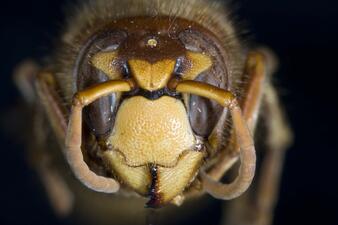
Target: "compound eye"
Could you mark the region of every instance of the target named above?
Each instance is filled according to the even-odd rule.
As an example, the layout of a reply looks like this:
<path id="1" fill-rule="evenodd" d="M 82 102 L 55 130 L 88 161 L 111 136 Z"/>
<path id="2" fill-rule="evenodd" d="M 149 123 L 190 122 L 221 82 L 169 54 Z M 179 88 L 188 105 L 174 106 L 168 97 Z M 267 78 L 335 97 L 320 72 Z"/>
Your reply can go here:
<path id="1" fill-rule="evenodd" d="M 103 62 L 99 60 L 99 64 L 107 63 L 107 68 L 110 68 L 110 64 L 114 62 L 109 59 L 125 38 L 126 34 L 121 31 L 116 31 L 112 32 L 106 32 L 88 41 L 84 48 L 81 52 L 78 59 L 78 64 L 75 70 L 75 75 L 77 78 L 76 90 L 83 90 L 93 85 L 107 81 L 118 77 L 117 76 L 123 76 L 122 71 L 114 74 L 116 77 L 112 77 L 111 71 L 106 70 L 94 65 L 95 63 L 95 59 L 103 55 L 107 62 Z M 84 119 L 87 126 L 92 134 L 99 138 L 107 135 L 111 132 L 114 122 L 116 111 L 120 96 L 117 94 L 113 94 L 101 98 L 84 108 Z M 107 58 L 107 53 L 109 57 Z"/>
<path id="2" fill-rule="evenodd" d="M 224 57 L 221 51 L 221 47 L 217 45 L 215 41 L 207 34 L 194 30 L 187 30 L 180 33 L 179 38 L 184 45 L 187 51 L 186 57 L 189 63 L 184 62 L 180 65 L 186 65 L 180 67 L 183 71 L 182 75 L 183 79 L 192 80 L 210 84 L 226 90 L 228 85 L 227 80 L 227 76 L 228 76 L 226 67 Z M 218 124 L 224 109 L 217 103 L 208 99 L 198 96 L 190 95 L 187 102 L 189 119 L 193 130 L 197 135 L 207 138 Z"/>
<path id="3" fill-rule="evenodd" d="M 185 75 L 185 71 L 189 68 L 191 64 L 187 58 L 185 57 L 180 57 L 178 58 L 177 58 L 174 69 L 174 74 L 181 78 Z"/>
<path id="4" fill-rule="evenodd" d="M 117 98 L 115 94 L 113 94 L 108 96 L 100 98 L 91 104 L 87 106 L 84 110 L 84 117 L 85 121 L 93 134 L 97 137 L 105 136 L 105 135 L 109 134 L 113 125 L 114 119 L 114 114 L 116 106 Z M 99 72 L 95 78 L 97 79 L 95 83 L 103 82 L 108 80 L 107 76 Z"/>

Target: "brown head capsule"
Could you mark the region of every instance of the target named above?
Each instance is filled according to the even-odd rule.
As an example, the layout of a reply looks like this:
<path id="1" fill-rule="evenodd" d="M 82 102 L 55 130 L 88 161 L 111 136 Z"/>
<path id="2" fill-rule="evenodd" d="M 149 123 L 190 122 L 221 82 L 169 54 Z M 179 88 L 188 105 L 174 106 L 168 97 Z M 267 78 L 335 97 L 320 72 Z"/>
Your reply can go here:
<path id="1" fill-rule="evenodd" d="M 87 40 L 78 56 L 73 75 L 76 80 L 75 91 L 86 91 L 86 88 L 95 83 L 99 84 L 109 80 L 132 79 L 135 85 L 130 92 L 120 93 L 111 92 L 108 96 L 102 96 L 86 107 L 84 113 L 88 126 L 88 135 L 94 135 L 98 139 L 110 140 L 111 150 L 100 153 L 106 169 L 125 185 L 142 195 L 151 197 L 148 206 L 156 207 L 171 201 L 186 190 L 195 179 L 207 155 L 207 151 L 196 151 L 196 146 L 207 143 L 197 141 L 203 139 L 207 141 L 216 127 L 225 125 L 220 116 L 226 117 L 227 110 L 223 110 L 223 106 L 202 96 L 177 91 L 168 87 L 172 80 L 202 82 L 228 90 L 233 86 L 230 74 L 230 67 L 232 62 L 229 58 L 230 52 L 226 51 L 216 34 L 201 24 L 188 19 L 179 17 L 172 21 L 171 17 L 164 15 L 153 18 L 149 16 L 137 16 L 116 19 L 98 27 L 94 35 Z M 102 147 L 95 151 L 102 151 Z"/>

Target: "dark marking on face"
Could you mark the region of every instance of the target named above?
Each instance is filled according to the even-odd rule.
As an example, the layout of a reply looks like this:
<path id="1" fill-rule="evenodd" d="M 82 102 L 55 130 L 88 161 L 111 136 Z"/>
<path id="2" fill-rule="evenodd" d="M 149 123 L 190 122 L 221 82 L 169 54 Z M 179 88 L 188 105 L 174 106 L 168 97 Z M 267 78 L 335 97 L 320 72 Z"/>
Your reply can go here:
<path id="1" fill-rule="evenodd" d="M 148 167 L 150 167 L 150 173 L 152 178 L 152 182 L 150 187 L 149 194 L 150 200 L 146 203 L 146 207 L 151 208 L 159 208 L 161 205 L 161 195 L 158 190 L 158 166 L 153 164 L 152 164 Z"/>
<path id="2" fill-rule="evenodd" d="M 182 99 L 182 96 L 176 92 L 174 91 L 172 91 L 166 87 L 161 89 L 153 91 L 149 91 L 144 89 L 139 88 L 134 90 L 130 92 L 125 93 L 123 97 L 126 98 L 132 97 L 135 96 L 142 96 L 150 100 L 156 100 L 164 96 L 167 96 L 172 97 L 178 99 Z"/>

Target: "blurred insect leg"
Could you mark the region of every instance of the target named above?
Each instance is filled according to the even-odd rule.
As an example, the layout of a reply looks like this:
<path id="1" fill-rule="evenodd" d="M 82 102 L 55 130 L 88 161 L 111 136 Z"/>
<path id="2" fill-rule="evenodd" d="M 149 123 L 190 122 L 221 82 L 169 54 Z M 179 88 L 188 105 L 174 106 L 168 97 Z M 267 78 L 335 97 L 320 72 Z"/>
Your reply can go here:
<path id="1" fill-rule="evenodd" d="M 50 103 L 52 105 L 58 104 L 51 98 L 51 93 L 45 89 L 36 91 L 34 83 L 38 83 L 43 82 L 43 79 L 38 78 L 39 67 L 34 61 L 26 61 L 19 66 L 14 75 L 14 80 L 18 88 L 28 104 L 32 106 L 34 118 L 33 119 L 33 126 L 34 140 L 29 140 L 30 143 L 28 153 L 29 160 L 32 165 L 37 171 L 47 193 L 50 203 L 54 209 L 55 213 L 60 216 L 65 216 L 71 212 L 73 204 L 73 195 L 65 182 L 58 172 L 52 167 L 51 162 L 50 155 L 47 151 L 49 148 L 47 142 L 47 135 L 45 126 L 46 122 L 46 114 L 41 107 L 41 105 L 49 107 Z M 47 114 L 49 118 L 53 115 L 48 114 L 51 110 L 47 110 Z"/>
<path id="2" fill-rule="evenodd" d="M 85 185 L 89 188 L 99 192 L 112 193 L 119 191 L 119 183 L 111 178 L 100 176 L 91 171 L 88 166 L 84 161 L 81 148 L 82 142 L 82 110 L 85 106 L 102 97 L 114 92 L 130 91 L 132 87 L 128 81 L 118 80 L 109 81 L 90 87 L 85 90 L 78 92 L 74 97 L 71 111 L 69 121 L 66 138 L 64 152 L 71 168 L 77 178 Z"/>
<path id="3" fill-rule="evenodd" d="M 242 110 L 243 116 L 251 132 L 254 133 L 255 128 L 257 121 L 259 110 L 261 103 L 262 95 L 266 79 L 267 71 L 265 59 L 264 55 L 258 51 L 249 53 L 248 58 L 246 64 L 245 72 L 250 78 L 248 85 L 246 89 L 245 95 L 242 99 L 240 105 Z M 232 151 L 228 148 L 220 153 L 219 160 L 212 169 L 207 174 L 215 180 L 220 180 L 227 171 L 238 161 L 239 157 L 240 149 L 236 140 L 235 135 L 232 135 L 230 144 L 234 142 L 235 146 Z M 218 141 L 217 139 L 213 138 L 216 134 L 213 133 L 208 140 L 212 139 Z"/>
<path id="4" fill-rule="evenodd" d="M 214 180 L 205 173 L 201 171 L 201 177 L 204 190 L 216 198 L 225 200 L 232 199 L 237 197 L 247 190 L 251 183 L 254 175 L 255 170 L 256 158 L 254 145 L 252 137 L 243 117 L 241 110 L 237 101 L 232 93 L 208 84 L 194 81 L 180 81 L 175 88 L 178 92 L 194 94 L 214 100 L 223 106 L 228 108 L 231 113 L 237 140 L 241 149 L 240 154 L 241 164 L 238 175 L 234 181 L 229 184 L 224 184 Z"/>
<path id="5" fill-rule="evenodd" d="M 268 225 L 272 223 L 274 209 L 276 204 L 278 193 L 280 177 L 284 159 L 285 151 L 292 142 L 292 133 L 285 118 L 284 114 L 280 105 L 276 91 L 271 83 L 267 83 L 265 89 L 262 101 L 261 114 L 264 121 L 267 136 L 266 139 L 266 149 L 260 170 L 259 171 L 256 176 L 257 178 L 252 189 L 236 200 L 227 204 L 226 211 L 224 218 L 223 224 L 240 225 Z"/>
<path id="6" fill-rule="evenodd" d="M 34 61 L 30 60 L 27 60 L 23 62 L 14 70 L 13 80 L 20 91 L 23 97 L 28 104 L 33 104 L 36 98 L 36 94 L 34 88 L 34 79 L 35 81 L 37 75 L 40 68 Z"/>
<path id="7" fill-rule="evenodd" d="M 66 115 L 68 115 L 68 111 L 62 101 L 56 90 L 57 90 L 57 86 L 54 78 L 52 74 L 48 72 L 40 72 L 37 77 L 35 85 L 39 99 L 40 104 L 42 105 L 45 111 L 49 121 L 61 147 L 64 148 L 64 145 L 67 128 L 67 120 Z"/>
<path id="8" fill-rule="evenodd" d="M 264 98 L 265 109 L 266 117 L 267 133 L 270 135 L 267 140 L 267 145 L 268 149 L 262 163 L 262 166 L 257 186 L 256 204 L 257 209 L 256 220 L 256 225 L 266 225 L 271 224 L 273 217 L 273 212 L 277 201 L 281 174 L 284 160 L 285 152 L 292 142 L 292 134 L 278 100 L 277 94 L 275 89 L 270 83 L 266 90 L 265 100 Z"/>
<path id="9" fill-rule="evenodd" d="M 46 120 L 44 113 L 41 109 L 36 112 L 36 116 L 34 130 L 35 142 L 33 146 L 30 150 L 30 152 L 33 164 L 38 173 L 46 191 L 49 201 L 54 210 L 55 214 L 61 217 L 67 216 L 72 211 L 74 198 L 73 194 L 68 187 L 64 179 L 55 168 L 53 168 L 52 158 L 45 149 L 49 149 L 47 139 L 48 133 L 45 128 Z"/>
<path id="10" fill-rule="evenodd" d="M 56 170 L 51 169 L 44 167 L 40 167 L 42 168 L 38 171 L 41 173 L 39 173 L 45 188 L 47 192 L 48 197 L 53 208 L 55 213 L 60 217 L 64 217 L 70 214 L 73 208 L 74 198 L 73 194 L 67 185 L 64 180 Z"/>

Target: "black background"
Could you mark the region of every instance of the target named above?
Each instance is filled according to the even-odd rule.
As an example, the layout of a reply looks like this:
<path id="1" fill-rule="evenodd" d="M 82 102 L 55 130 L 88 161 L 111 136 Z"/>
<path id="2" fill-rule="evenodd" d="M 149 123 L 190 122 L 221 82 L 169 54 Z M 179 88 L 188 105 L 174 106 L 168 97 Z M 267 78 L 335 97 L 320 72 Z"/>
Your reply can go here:
<path id="1" fill-rule="evenodd" d="M 338 57 L 338 1 L 328 0 L 315 1 L 309 0 L 243 0 L 234 2 L 236 18 L 250 30 L 248 37 L 258 43 L 264 43 L 275 51 L 280 59 L 280 68 L 275 80 L 287 110 L 295 135 L 295 142 L 287 155 L 281 190 L 280 200 L 276 210 L 275 224 L 338 224 L 338 166 L 337 127 L 338 105 L 337 97 Z M 20 61 L 28 57 L 41 57 L 51 51 L 53 41 L 62 27 L 64 0 L 56 0 L 12 1 L 6 0 L 0 2 L 0 77 L 0 110 L 2 121 L 9 109 L 17 103 L 19 96 L 11 80 L 12 70 Z M 24 151 L 15 139 L 11 138 L 8 130 L 1 129 L 0 180 L 0 224 L 58 224 L 62 223 L 52 213 L 39 185 L 34 172 L 27 166 Z"/>

